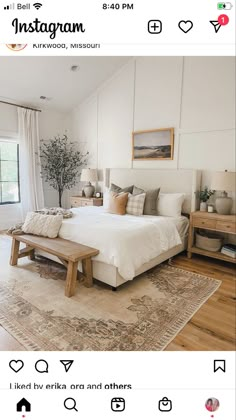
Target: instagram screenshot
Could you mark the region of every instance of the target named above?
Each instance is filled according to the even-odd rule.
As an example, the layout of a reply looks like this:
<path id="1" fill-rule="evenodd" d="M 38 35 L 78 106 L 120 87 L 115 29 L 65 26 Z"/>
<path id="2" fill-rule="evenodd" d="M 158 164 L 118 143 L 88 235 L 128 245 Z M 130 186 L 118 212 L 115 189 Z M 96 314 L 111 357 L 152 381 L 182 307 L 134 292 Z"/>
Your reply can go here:
<path id="1" fill-rule="evenodd" d="M 0 403 L 0 419 L 12 420 L 93 419 L 235 420 L 236 230 L 235 111 L 235 1 L 221 2 L 214 0 L 170 1 L 150 0 L 113 1 L 95 0 L 59 2 L 51 0 L 17 2 L 0 0 Z"/>

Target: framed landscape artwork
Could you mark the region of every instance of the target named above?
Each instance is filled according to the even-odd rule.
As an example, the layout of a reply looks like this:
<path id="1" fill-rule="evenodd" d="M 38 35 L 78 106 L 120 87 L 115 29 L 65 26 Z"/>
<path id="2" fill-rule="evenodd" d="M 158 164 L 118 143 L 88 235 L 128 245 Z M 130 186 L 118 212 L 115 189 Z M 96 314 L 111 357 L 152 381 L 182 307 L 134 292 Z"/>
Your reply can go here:
<path id="1" fill-rule="evenodd" d="M 133 132 L 132 138 L 133 142 L 132 147 L 132 160 L 173 160 L 174 146 L 174 128 L 164 128 L 162 129 L 150 130 Z"/>

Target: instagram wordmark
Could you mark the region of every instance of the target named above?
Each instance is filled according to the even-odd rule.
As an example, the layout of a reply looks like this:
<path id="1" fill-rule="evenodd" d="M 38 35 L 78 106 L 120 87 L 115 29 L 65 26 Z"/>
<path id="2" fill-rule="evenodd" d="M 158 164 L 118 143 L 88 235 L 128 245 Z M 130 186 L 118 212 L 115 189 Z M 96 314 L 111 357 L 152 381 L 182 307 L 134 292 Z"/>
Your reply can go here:
<path id="1" fill-rule="evenodd" d="M 45 33 L 50 33 L 50 37 L 51 39 L 55 39 L 56 38 L 56 34 L 58 30 L 63 33 L 71 33 L 80 32 L 84 33 L 85 29 L 83 23 L 48 23 L 42 22 L 36 18 L 33 22 L 27 23 L 23 23 L 19 22 L 18 18 L 15 18 L 12 22 L 12 26 L 13 26 L 15 30 L 15 34 L 17 34 L 23 32 L 27 33 L 27 32 L 31 33 L 35 32 L 38 33 L 42 33 L 47 32 Z"/>

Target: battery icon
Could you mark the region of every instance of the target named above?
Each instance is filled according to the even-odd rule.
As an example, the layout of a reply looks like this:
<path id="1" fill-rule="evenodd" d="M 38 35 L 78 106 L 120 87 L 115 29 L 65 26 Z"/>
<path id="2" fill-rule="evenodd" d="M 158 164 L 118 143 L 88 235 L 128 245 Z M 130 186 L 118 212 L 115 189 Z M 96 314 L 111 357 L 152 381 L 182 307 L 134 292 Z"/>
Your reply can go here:
<path id="1" fill-rule="evenodd" d="M 229 2 L 225 2 L 227 3 L 221 2 L 223 3 L 218 3 L 217 5 L 217 9 L 222 10 L 232 10 L 230 9 L 234 6 Z"/>

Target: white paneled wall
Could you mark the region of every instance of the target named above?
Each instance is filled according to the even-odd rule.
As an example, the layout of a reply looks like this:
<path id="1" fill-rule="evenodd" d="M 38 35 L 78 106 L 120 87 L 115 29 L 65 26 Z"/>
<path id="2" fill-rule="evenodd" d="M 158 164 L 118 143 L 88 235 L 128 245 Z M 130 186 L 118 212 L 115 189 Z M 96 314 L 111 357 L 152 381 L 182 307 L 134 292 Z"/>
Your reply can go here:
<path id="1" fill-rule="evenodd" d="M 224 171 L 225 169 L 233 171 L 235 170 L 235 130 L 231 130 L 225 129 L 226 130 L 212 131 L 206 131 L 190 133 L 184 133 L 180 135 L 179 165 L 180 168 L 206 169 L 209 171 Z"/>
<path id="2" fill-rule="evenodd" d="M 130 155 L 131 151 L 130 134 L 133 130 L 133 115 L 134 93 L 134 61 L 132 61 L 127 65 L 125 66 L 122 72 L 118 72 L 118 74 L 99 91 L 98 98 L 98 165 L 100 168 L 111 167 L 130 167 L 131 165 Z"/>
<path id="3" fill-rule="evenodd" d="M 78 141 L 87 142 L 87 147 L 92 155 L 91 165 L 101 168 L 108 167 L 185 168 L 195 168 L 205 170 L 233 170 L 235 166 L 234 156 L 235 130 L 235 62 L 234 57 L 139 57 L 132 60 L 111 79 L 93 94 L 92 99 L 80 105 L 78 109 L 74 111 L 74 126 Z M 151 129 L 164 127 L 175 127 L 175 145 L 173 161 L 152 161 L 132 162 L 131 134 L 133 130 Z"/>
<path id="4" fill-rule="evenodd" d="M 159 128 L 174 127 L 175 131 L 175 146 L 173 160 L 165 161 L 149 161 L 148 168 L 177 168 L 178 163 L 179 128 L 181 113 L 181 93 L 182 81 L 183 61 L 183 57 L 147 57 L 136 59 L 136 73 L 134 115 L 134 131 Z M 138 168 L 146 168 L 148 162 L 142 161 L 133 161 L 133 167 Z"/>
<path id="5" fill-rule="evenodd" d="M 72 124 L 74 136 L 73 137 L 74 140 L 79 142 L 79 148 L 84 155 L 89 150 L 88 163 L 88 167 L 94 168 L 98 167 L 98 100 L 97 95 L 92 96 L 79 107 L 73 111 L 73 124 Z M 69 196 L 78 195 L 82 188 L 84 184 L 80 184 L 80 181 L 68 193 Z M 67 206 L 70 207 L 69 199 L 67 199 Z"/>
<path id="6" fill-rule="evenodd" d="M 98 118 L 98 114 L 97 95 L 90 98 L 81 106 L 73 112 L 74 119 L 73 124 L 74 135 L 74 139 L 80 142 L 81 152 L 85 153 L 89 147 L 89 156 L 88 165 L 92 167 L 97 167 L 98 159 L 97 150 L 98 152 L 97 124 Z"/>
<path id="7" fill-rule="evenodd" d="M 181 89 L 182 83 L 182 75 L 183 57 L 147 57 L 145 58 L 137 58 L 136 63 L 135 103 L 134 125 L 135 131 L 161 127 L 178 127 L 180 120 Z"/>
<path id="8" fill-rule="evenodd" d="M 234 57 L 186 57 L 184 61 L 183 91 L 182 98 L 181 123 L 181 128 L 193 131 L 223 130 L 235 128 L 235 61 Z"/>

